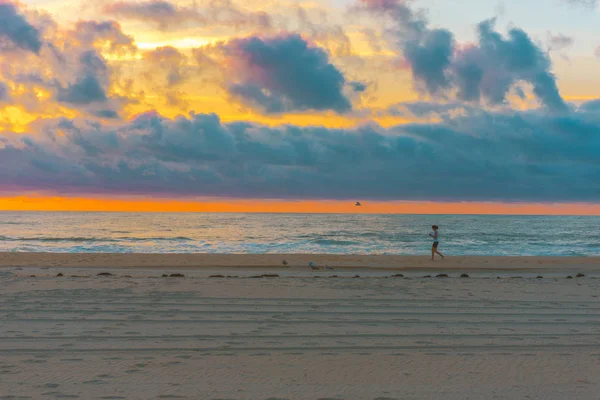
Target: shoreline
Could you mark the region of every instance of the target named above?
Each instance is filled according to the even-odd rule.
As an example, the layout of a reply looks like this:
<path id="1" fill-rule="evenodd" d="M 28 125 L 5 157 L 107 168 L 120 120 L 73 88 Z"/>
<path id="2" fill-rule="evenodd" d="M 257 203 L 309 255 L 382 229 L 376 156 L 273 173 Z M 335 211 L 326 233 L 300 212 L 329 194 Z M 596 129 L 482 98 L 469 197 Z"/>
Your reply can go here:
<path id="1" fill-rule="evenodd" d="M 323 270 L 325 265 L 342 270 L 401 271 L 418 271 L 423 270 L 440 271 L 444 270 L 493 271 L 537 271 L 550 270 L 559 271 L 577 268 L 586 271 L 600 271 L 600 257 L 521 256 L 449 256 L 444 260 L 431 261 L 429 256 L 379 255 L 292 254 L 197 254 L 97 253 L 40 253 L 18 252 L 0 252 L 0 269 L 15 268 L 94 268 L 121 269 L 172 269 L 195 270 L 218 269 L 262 269 L 290 271 L 307 270 L 310 260 Z M 281 265 L 284 259 L 288 262 L 288 266 Z"/>

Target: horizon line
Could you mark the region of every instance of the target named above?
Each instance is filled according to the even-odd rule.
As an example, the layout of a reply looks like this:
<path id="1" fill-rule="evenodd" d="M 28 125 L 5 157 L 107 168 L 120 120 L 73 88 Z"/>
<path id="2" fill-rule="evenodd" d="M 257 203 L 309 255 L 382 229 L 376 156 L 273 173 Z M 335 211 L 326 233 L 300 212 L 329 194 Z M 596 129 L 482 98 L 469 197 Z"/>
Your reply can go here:
<path id="1" fill-rule="evenodd" d="M 191 199 L 127 197 L 78 197 L 37 194 L 0 197 L 0 211 L 9 212 L 26 212 L 30 211 L 47 212 L 148 213 L 215 213 L 284 214 L 384 215 L 468 215 L 563 216 L 600 216 L 600 203 L 553 203 L 477 201 L 361 201 L 361 206 L 356 206 L 355 200 L 285 200 L 263 199 L 201 198 Z"/>

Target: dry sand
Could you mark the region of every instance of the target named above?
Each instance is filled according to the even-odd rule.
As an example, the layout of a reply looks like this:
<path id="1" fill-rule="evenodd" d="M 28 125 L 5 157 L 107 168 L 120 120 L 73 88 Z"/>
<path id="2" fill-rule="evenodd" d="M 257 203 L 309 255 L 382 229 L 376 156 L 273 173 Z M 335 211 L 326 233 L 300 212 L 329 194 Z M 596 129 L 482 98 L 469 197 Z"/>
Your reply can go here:
<path id="1" fill-rule="evenodd" d="M 402 272 L 412 279 L 390 278 L 397 272 L 363 269 L 306 271 L 295 266 L 287 276 L 284 268 L 273 269 L 282 256 L 226 256 L 6 255 L 1 256 L 0 283 L 0 399 L 237 399 L 241 400 L 292 399 L 381 399 L 599 399 L 600 386 L 600 279 L 595 279 L 596 262 L 591 259 L 501 259 L 467 258 L 443 261 L 448 268 L 479 268 L 480 261 L 501 269 L 511 264 L 530 266 L 508 270 L 467 271 L 472 278 L 457 278 L 462 271 L 446 270 L 451 278 L 424 278 L 422 269 Z M 391 264 L 380 265 L 371 257 L 324 256 L 343 265 L 402 268 L 415 259 L 418 268 L 430 266 L 416 258 L 383 258 Z M 262 273 L 263 269 L 282 278 L 249 279 L 245 277 Z M 255 268 L 223 268 L 238 259 Z M 238 278 L 207 278 L 213 269 Z M 183 272 L 186 278 L 159 278 L 164 273 Z M 545 279 L 528 277 L 543 266 Z M 304 256 L 288 256 L 288 261 L 305 263 Z M 584 271 L 585 277 L 564 279 Z M 114 276 L 96 276 L 106 270 Z"/>

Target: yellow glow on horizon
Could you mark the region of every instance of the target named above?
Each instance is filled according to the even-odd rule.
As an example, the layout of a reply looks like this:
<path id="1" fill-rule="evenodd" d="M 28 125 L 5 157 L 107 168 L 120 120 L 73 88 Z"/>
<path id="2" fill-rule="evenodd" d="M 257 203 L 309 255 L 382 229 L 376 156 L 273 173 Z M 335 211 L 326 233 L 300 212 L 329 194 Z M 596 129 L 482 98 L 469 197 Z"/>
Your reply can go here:
<path id="1" fill-rule="evenodd" d="M 381 202 L 362 201 L 362 207 L 356 207 L 354 201 L 314 200 L 293 201 L 289 200 L 264 200 L 206 199 L 190 200 L 180 199 L 114 198 L 66 197 L 35 195 L 21 195 L 23 196 L 0 197 L 0 211 L 50 211 L 125 212 L 240 212 L 263 213 L 337 213 L 360 214 L 469 214 L 510 215 L 600 215 L 600 204 L 578 203 L 563 203 L 551 204 L 529 203 L 469 202 L 403 202 L 399 201 Z"/>

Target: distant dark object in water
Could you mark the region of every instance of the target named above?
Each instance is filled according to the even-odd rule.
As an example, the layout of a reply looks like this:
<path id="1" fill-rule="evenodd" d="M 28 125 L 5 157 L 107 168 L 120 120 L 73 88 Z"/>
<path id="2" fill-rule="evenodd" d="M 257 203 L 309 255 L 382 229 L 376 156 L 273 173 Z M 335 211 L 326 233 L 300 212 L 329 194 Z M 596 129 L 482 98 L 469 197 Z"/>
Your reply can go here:
<path id="1" fill-rule="evenodd" d="M 71 275 L 71 278 L 88 278 L 88 276 L 87 276 Z"/>
<path id="2" fill-rule="evenodd" d="M 178 273 L 174 273 L 176 274 L 171 274 L 170 277 L 182 278 L 186 276 L 185 275 Z"/>
<path id="3" fill-rule="evenodd" d="M 435 277 L 437 278 L 446 278 L 450 277 L 446 274 L 440 274 Z"/>
<path id="4" fill-rule="evenodd" d="M 163 274 L 162 277 L 164 278 L 169 276 L 167 274 Z"/>
<path id="5" fill-rule="evenodd" d="M 287 266 L 288 264 L 289 263 L 285 260 L 283 260 L 282 263 L 282 265 Z"/>
<path id="6" fill-rule="evenodd" d="M 339 276 L 335 275 L 331 276 L 328 278 L 339 278 Z"/>
<path id="7" fill-rule="evenodd" d="M 469 275 L 465 273 L 461 275 L 461 278 L 469 278 Z"/>
<path id="8" fill-rule="evenodd" d="M 106 272 L 101 272 L 103 273 L 98 273 L 97 276 L 113 276 L 113 274 Z"/>
<path id="9" fill-rule="evenodd" d="M 509 279 L 521 279 L 524 277 L 520 276 L 514 276 Z"/>
<path id="10" fill-rule="evenodd" d="M 360 278 L 360 276 L 358 275 L 356 275 L 352 278 Z"/>
<path id="11" fill-rule="evenodd" d="M 356 202 L 355 206 L 360 207 L 363 205 L 359 202 Z"/>
<path id="12" fill-rule="evenodd" d="M 231 279 L 232 278 L 238 278 L 238 276 L 227 276 L 227 278 Z"/>
<path id="13" fill-rule="evenodd" d="M 423 276 L 423 278 L 432 278 L 432 276 L 430 275 L 425 275 L 427 276 Z"/>
<path id="14" fill-rule="evenodd" d="M 209 276 L 209 278 L 225 278 L 225 276 L 221 275 L 213 275 Z"/>
<path id="15" fill-rule="evenodd" d="M 585 275 L 581 273 L 580 273 L 575 276 L 578 278 L 585 277 Z"/>
<path id="16" fill-rule="evenodd" d="M 392 277 L 399 277 L 403 278 L 405 276 L 402 274 L 396 274 L 391 276 Z"/>
<path id="17" fill-rule="evenodd" d="M 543 276 L 537 276 L 536 279 L 543 279 Z"/>
<path id="18" fill-rule="evenodd" d="M 30 275 L 30 278 L 34 278 L 37 276 L 35 275 Z"/>
<path id="19" fill-rule="evenodd" d="M 571 276 L 567 276 L 566 279 L 573 279 L 573 277 Z"/>
<path id="20" fill-rule="evenodd" d="M 264 274 L 260 276 L 263 278 L 277 278 L 281 277 L 277 274 Z"/>
<path id="21" fill-rule="evenodd" d="M 61 273 L 59 273 L 55 276 L 60 277 L 62 277 L 65 276 Z"/>

